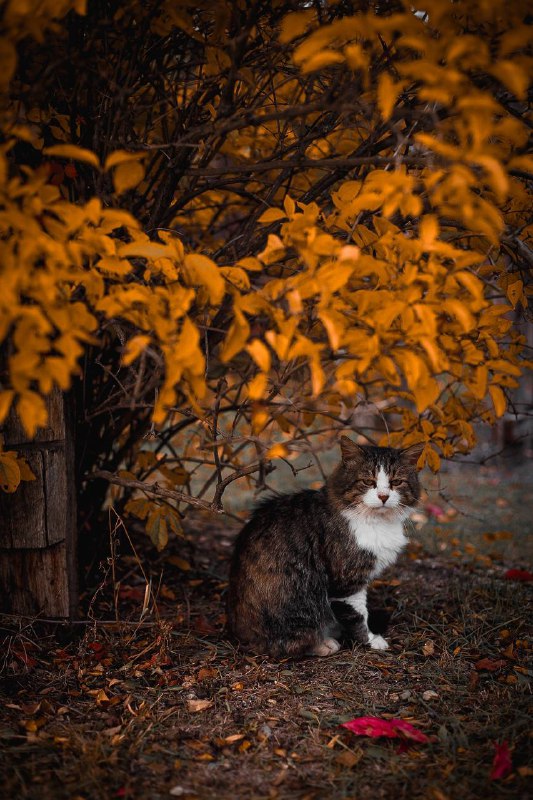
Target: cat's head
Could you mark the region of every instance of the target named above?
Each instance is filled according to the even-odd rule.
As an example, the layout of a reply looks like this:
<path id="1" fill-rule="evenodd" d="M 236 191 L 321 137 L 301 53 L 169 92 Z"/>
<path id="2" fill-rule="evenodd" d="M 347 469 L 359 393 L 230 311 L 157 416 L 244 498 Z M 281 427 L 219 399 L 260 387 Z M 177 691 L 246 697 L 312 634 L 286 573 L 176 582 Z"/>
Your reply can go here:
<path id="1" fill-rule="evenodd" d="M 341 446 L 342 460 L 328 480 L 328 490 L 330 498 L 341 511 L 352 511 L 360 515 L 387 518 L 406 518 L 419 499 L 420 491 L 416 463 L 425 444 L 419 443 L 404 449 L 358 445 L 346 436 L 342 436 L 340 442 Z"/>

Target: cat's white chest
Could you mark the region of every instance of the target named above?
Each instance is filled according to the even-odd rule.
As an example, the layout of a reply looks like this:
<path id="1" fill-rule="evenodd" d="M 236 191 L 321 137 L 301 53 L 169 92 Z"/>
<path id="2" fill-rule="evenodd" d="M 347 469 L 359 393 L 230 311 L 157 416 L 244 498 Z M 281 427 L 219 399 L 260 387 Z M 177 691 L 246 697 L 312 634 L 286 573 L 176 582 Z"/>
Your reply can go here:
<path id="1" fill-rule="evenodd" d="M 376 558 L 376 563 L 371 575 L 372 579 L 378 576 L 384 569 L 395 561 L 398 555 L 407 542 L 402 521 L 381 519 L 363 518 L 358 514 L 345 510 L 342 514 L 349 524 L 352 533 L 357 542 L 358 546 L 373 553 Z"/>

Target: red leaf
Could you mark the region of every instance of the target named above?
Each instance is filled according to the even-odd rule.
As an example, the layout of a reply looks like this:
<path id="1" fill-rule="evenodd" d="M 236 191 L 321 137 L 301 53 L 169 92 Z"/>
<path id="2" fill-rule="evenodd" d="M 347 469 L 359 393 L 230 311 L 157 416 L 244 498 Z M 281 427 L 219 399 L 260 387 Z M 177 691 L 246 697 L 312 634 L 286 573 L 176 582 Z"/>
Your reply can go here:
<path id="1" fill-rule="evenodd" d="M 512 580 L 524 582 L 529 582 L 533 580 L 533 573 L 525 570 L 517 569 L 510 569 L 505 572 L 503 577 L 508 580 Z"/>
<path id="2" fill-rule="evenodd" d="M 490 776 L 490 780 L 497 780 L 502 779 L 512 772 L 513 767 L 510 753 L 507 741 L 504 740 L 501 744 L 494 742 L 494 751 L 495 749 Z"/>
<path id="3" fill-rule="evenodd" d="M 400 739 L 425 743 L 429 741 L 429 737 L 410 724 L 400 719 L 385 720 L 377 717 L 359 717 L 341 724 L 346 728 L 356 735 L 375 737 L 400 738 Z"/>
<path id="4" fill-rule="evenodd" d="M 482 670 L 486 670 L 492 672 L 496 671 L 507 665 L 506 664 L 506 661 L 502 659 L 496 659 L 484 658 L 475 663 L 475 669 L 479 671 Z"/>

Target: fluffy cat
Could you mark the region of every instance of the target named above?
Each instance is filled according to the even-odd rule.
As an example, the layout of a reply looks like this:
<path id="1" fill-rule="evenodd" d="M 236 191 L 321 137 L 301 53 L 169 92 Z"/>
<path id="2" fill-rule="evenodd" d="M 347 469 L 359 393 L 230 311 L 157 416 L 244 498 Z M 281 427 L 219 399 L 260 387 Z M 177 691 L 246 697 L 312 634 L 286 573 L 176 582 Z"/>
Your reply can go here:
<path id="1" fill-rule="evenodd" d="M 279 657 L 309 654 L 324 656 L 337 652 L 343 642 L 367 642 L 373 649 L 386 649 L 388 645 L 384 638 L 369 629 L 366 595 L 368 584 L 393 562 L 406 542 L 403 524 L 420 495 L 416 463 L 424 445 L 418 444 L 402 450 L 354 444 L 346 435 L 340 439 L 342 460 L 320 491 L 307 490 L 267 500 L 258 507 L 237 538 L 231 569 L 228 597 L 228 624 L 230 632 L 245 648 Z"/>

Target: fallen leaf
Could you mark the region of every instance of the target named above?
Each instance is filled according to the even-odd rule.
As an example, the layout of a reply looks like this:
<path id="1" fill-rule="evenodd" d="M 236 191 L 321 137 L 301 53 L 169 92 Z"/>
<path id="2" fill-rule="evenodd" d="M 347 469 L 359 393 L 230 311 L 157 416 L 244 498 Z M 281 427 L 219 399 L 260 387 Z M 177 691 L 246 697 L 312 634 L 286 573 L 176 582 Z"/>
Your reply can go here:
<path id="1" fill-rule="evenodd" d="M 363 751 L 361 750 L 354 752 L 348 750 L 342 752 L 336 757 L 335 762 L 340 765 L 350 768 L 354 767 L 361 759 L 363 755 Z"/>
<path id="2" fill-rule="evenodd" d="M 386 720 L 375 717 L 360 717 L 341 724 L 354 734 L 376 738 L 380 737 L 395 738 L 424 743 L 429 741 L 429 737 L 409 723 L 401 719 L 396 719 Z"/>
<path id="3" fill-rule="evenodd" d="M 213 705 L 213 701 L 209 700 L 187 700 L 187 708 L 189 712 L 194 713 L 203 711 L 209 708 Z"/>
<path id="4" fill-rule="evenodd" d="M 505 572 L 503 577 L 508 580 L 513 580 L 523 582 L 529 582 L 533 580 L 533 573 L 525 570 L 517 569 L 510 569 Z"/>
<path id="5" fill-rule="evenodd" d="M 494 751 L 495 749 L 490 776 L 490 780 L 499 780 L 504 778 L 513 771 L 512 762 L 507 741 L 503 740 L 502 743 L 494 743 Z"/>
<path id="6" fill-rule="evenodd" d="M 433 641 L 429 640 L 424 643 L 422 650 L 424 655 L 429 656 L 434 654 L 435 646 Z"/>
<path id="7" fill-rule="evenodd" d="M 225 737 L 224 742 L 227 744 L 231 744 L 236 742 L 239 741 L 244 738 L 244 734 L 234 734 L 229 736 Z"/>
<path id="8" fill-rule="evenodd" d="M 500 669 L 506 665 L 506 661 L 502 659 L 496 659 L 484 658 L 475 663 L 475 669 L 479 671 L 484 670 L 492 672 L 496 671 Z"/>
<path id="9" fill-rule="evenodd" d="M 197 681 L 203 681 L 208 680 L 212 678 L 217 678 L 218 672 L 215 668 L 203 667 L 198 671 L 197 677 Z"/>
<path id="10" fill-rule="evenodd" d="M 105 691 L 102 689 L 98 691 L 98 692 L 95 698 L 95 701 L 98 706 L 106 706 L 110 704 L 110 699 L 107 695 Z"/>
<path id="11" fill-rule="evenodd" d="M 424 692 L 422 696 L 423 700 L 427 701 L 436 699 L 439 697 L 438 693 L 433 690 L 428 690 Z"/>

